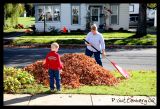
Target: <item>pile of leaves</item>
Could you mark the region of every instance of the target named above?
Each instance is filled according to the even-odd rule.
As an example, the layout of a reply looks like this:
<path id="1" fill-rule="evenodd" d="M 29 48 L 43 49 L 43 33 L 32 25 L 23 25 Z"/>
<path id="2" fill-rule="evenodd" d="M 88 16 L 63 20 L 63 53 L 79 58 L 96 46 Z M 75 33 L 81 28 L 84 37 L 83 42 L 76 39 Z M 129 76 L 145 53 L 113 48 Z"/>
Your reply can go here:
<path id="1" fill-rule="evenodd" d="M 117 78 L 113 77 L 115 76 L 109 72 L 110 71 L 106 69 L 97 64 L 95 60 L 81 53 L 72 53 L 68 54 L 63 54 L 65 55 L 61 56 L 61 60 L 63 63 L 64 68 L 62 69 L 61 76 L 61 82 L 64 87 L 71 88 L 76 88 L 80 86 L 81 85 L 114 85 L 119 82 L 118 81 Z M 36 80 L 40 83 L 42 83 L 46 85 L 49 85 L 49 77 L 48 72 L 43 66 L 44 60 L 40 60 L 30 65 L 25 67 L 24 69 L 34 74 Z"/>
<path id="2" fill-rule="evenodd" d="M 65 85 L 70 85 L 72 87 L 77 87 L 81 84 L 90 85 L 113 85 L 117 83 L 118 82 L 116 78 L 106 69 L 102 67 L 96 63 L 95 59 L 89 57 L 81 53 L 76 53 L 78 54 L 64 54 L 61 58 L 62 62 L 64 63 L 64 67 L 61 75 L 62 77 L 62 83 Z"/>
<path id="3" fill-rule="evenodd" d="M 23 24 L 18 24 L 14 27 L 17 29 L 24 29 L 24 28 Z"/>
<path id="4" fill-rule="evenodd" d="M 38 84 L 39 83 L 43 84 L 47 86 L 49 85 L 49 79 L 48 70 L 44 68 L 44 60 L 39 60 L 34 63 L 27 66 L 23 68 L 24 70 L 29 72 L 33 74 L 34 77 Z"/>

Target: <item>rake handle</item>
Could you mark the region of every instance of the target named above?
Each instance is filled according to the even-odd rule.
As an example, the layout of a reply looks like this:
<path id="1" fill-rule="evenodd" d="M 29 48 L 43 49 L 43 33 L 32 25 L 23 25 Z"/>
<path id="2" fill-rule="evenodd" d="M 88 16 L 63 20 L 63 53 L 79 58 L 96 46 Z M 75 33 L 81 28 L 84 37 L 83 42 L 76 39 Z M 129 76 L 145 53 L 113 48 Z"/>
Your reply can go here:
<path id="1" fill-rule="evenodd" d="M 98 52 L 100 52 L 92 45 L 90 46 L 93 48 Z M 83 39 L 83 40 L 89 44 L 90 44 L 87 40 Z M 102 54 L 101 51 L 100 54 Z"/>
<path id="2" fill-rule="evenodd" d="M 93 48 L 98 52 L 100 52 L 92 45 L 90 46 Z M 87 40 L 83 39 L 83 40 L 89 44 L 90 44 Z M 109 60 L 111 62 L 109 59 L 105 56 L 107 60 Z M 102 54 L 101 51 L 100 54 Z"/>

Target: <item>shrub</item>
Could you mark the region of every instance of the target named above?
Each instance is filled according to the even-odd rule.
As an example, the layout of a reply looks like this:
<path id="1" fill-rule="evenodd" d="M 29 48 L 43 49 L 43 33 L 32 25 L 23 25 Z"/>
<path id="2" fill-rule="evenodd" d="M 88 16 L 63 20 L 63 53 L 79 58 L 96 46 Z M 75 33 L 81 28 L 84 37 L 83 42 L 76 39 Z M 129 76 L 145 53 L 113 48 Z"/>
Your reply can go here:
<path id="1" fill-rule="evenodd" d="M 50 32 L 48 33 L 55 35 L 56 35 L 60 32 L 57 28 L 53 26 L 52 28 L 52 26 L 48 28 Z"/>
<path id="2" fill-rule="evenodd" d="M 7 24 L 5 24 L 3 28 L 5 30 L 13 28 L 11 27 L 13 26 L 11 26 Z"/>
<path id="3" fill-rule="evenodd" d="M 4 90 L 8 92 L 16 92 L 17 90 L 17 89 L 21 88 L 21 83 L 17 80 L 18 79 L 10 76 L 4 79 Z"/>
<path id="4" fill-rule="evenodd" d="M 35 25 L 31 25 L 31 27 L 29 27 L 33 32 L 34 34 L 36 32 L 36 28 Z"/>
<path id="5" fill-rule="evenodd" d="M 4 66 L 3 68 L 4 76 L 8 76 L 15 77 L 18 73 L 19 70 L 16 69 L 12 67 L 6 67 Z"/>
<path id="6" fill-rule="evenodd" d="M 11 67 L 5 67 L 4 65 L 3 69 L 4 71 L 4 75 L 3 79 L 4 81 L 3 83 L 4 89 L 6 92 L 10 92 L 15 93 L 18 89 L 28 87 L 26 86 L 34 83 L 34 81 L 35 81 L 33 76 L 26 71 L 22 70 L 23 69 L 18 69 Z"/>
<path id="7" fill-rule="evenodd" d="M 30 84 L 34 82 L 34 77 L 32 75 L 25 71 L 20 71 L 22 72 L 18 73 L 17 78 L 21 83 L 22 84 Z"/>
<path id="8" fill-rule="evenodd" d="M 122 28 L 118 28 L 120 29 L 118 30 L 123 32 L 124 30 L 125 29 L 121 27 Z"/>
<path id="9" fill-rule="evenodd" d="M 113 28 L 109 28 L 108 31 L 113 31 Z"/>

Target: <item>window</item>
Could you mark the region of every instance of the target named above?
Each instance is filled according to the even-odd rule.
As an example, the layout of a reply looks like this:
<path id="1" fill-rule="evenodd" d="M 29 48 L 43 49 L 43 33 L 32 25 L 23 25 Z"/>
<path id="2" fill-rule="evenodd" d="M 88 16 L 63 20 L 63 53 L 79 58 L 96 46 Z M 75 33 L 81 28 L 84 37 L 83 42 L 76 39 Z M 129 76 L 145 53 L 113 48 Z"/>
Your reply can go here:
<path id="1" fill-rule="evenodd" d="M 130 17 L 130 21 L 131 21 L 135 22 L 135 17 Z"/>
<path id="2" fill-rule="evenodd" d="M 129 5 L 129 12 L 134 12 L 134 5 Z"/>
<path id="3" fill-rule="evenodd" d="M 53 20 L 56 21 L 60 21 L 60 6 L 53 6 Z"/>
<path id="4" fill-rule="evenodd" d="M 98 14 L 98 8 L 92 8 L 92 21 L 98 21 L 98 16 L 99 12 Z"/>
<path id="5" fill-rule="evenodd" d="M 119 6 L 116 4 L 111 4 L 111 10 L 112 12 L 110 22 L 112 24 L 118 24 L 118 18 L 119 14 L 118 9 L 119 11 Z"/>
<path id="6" fill-rule="evenodd" d="M 79 17 L 80 11 L 79 13 L 80 9 L 80 6 L 78 5 L 72 5 L 72 9 L 71 7 L 72 11 L 72 24 L 79 24 L 79 19 L 80 15 Z"/>
<path id="7" fill-rule="evenodd" d="M 52 15 L 53 17 L 52 12 L 52 6 L 45 6 L 45 9 L 46 21 L 52 21 Z"/>
<path id="8" fill-rule="evenodd" d="M 138 16 L 131 16 L 130 19 L 130 21 L 134 22 L 138 21 Z"/>
<path id="9" fill-rule="evenodd" d="M 38 14 L 38 19 L 37 17 L 38 21 L 44 21 L 44 13 L 45 15 L 45 21 L 60 21 L 60 5 L 51 5 L 53 6 L 49 5 L 45 5 L 47 6 L 38 6 L 37 12 Z"/>
<path id="10" fill-rule="evenodd" d="M 44 6 L 38 6 L 38 21 L 44 21 L 44 15 L 43 17 L 44 11 Z"/>

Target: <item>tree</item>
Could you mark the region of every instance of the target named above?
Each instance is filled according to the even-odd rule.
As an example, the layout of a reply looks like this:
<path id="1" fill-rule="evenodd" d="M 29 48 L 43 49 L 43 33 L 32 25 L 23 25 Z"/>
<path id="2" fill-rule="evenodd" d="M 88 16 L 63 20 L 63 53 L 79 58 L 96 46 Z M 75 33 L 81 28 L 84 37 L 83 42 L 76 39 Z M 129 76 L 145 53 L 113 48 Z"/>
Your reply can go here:
<path id="1" fill-rule="evenodd" d="M 34 8 L 33 3 L 25 3 L 24 7 L 25 5 L 26 14 L 27 12 L 27 17 L 32 16 L 34 16 Z"/>
<path id="2" fill-rule="evenodd" d="M 147 3 L 140 3 L 139 6 L 139 11 L 138 24 L 136 35 L 136 37 L 142 37 L 146 35 L 147 34 L 146 27 L 147 29 L 146 20 L 146 15 Z"/>
<path id="3" fill-rule="evenodd" d="M 147 8 L 152 9 L 156 9 L 157 8 L 157 4 L 155 3 L 148 3 L 147 6 Z"/>
<path id="4" fill-rule="evenodd" d="M 135 36 L 138 37 L 142 37 L 146 35 L 147 33 L 146 29 L 147 29 L 146 14 L 146 12 L 147 8 L 152 9 L 156 9 L 157 5 L 156 3 L 147 3 L 149 4 L 145 3 L 140 3 L 139 7 L 139 11 L 138 24 L 137 31 Z"/>
<path id="5" fill-rule="evenodd" d="M 6 22 L 7 19 L 10 19 L 10 22 L 11 26 L 15 26 L 18 22 L 18 18 L 24 11 L 24 5 L 20 3 L 6 3 L 4 6 L 4 18 L 5 22 Z M 6 24 L 7 23 L 5 23 L 4 27 Z"/>

